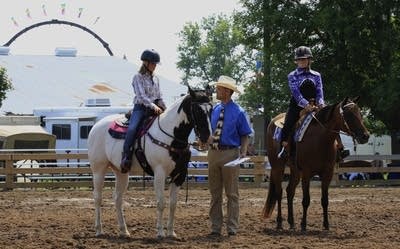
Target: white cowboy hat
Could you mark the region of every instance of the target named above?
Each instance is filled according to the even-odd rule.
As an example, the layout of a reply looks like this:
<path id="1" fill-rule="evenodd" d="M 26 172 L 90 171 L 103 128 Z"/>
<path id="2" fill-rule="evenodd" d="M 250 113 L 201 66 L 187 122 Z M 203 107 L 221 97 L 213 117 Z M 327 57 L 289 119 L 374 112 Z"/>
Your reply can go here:
<path id="1" fill-rule="evenodd" d="M 236 81 L 233 78 L 226 76 L 223 75 L 219 77 L 217 82 L 211 82 L 210 85 L 220 86 L 226 88 L 227 88 L 235 92 L 240 94 L 241 93 L 237 87 L 236 85 Z"/>

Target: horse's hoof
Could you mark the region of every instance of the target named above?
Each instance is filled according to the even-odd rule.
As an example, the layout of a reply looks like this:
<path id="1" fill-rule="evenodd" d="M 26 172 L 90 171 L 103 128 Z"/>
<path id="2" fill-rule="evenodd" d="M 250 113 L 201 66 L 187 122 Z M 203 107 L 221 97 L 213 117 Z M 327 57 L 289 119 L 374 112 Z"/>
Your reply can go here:
<path id="1" fill-rule="evenodd" d="M 128 232 L 122 232 L 124 233 L 120 233 L 120 238 L 130 238 L 130 233 Z"/>
<path id="2" fill-rule="evenodd" d="M 177 240 L 179 239 L 175 232 L 171 233 L 173 234 L 169 234 L 168 233 L 167 238 Z"/>
<path id="3" fill-rule="evenodd" d="M 181 241 L 181 237 L 180 239 L 179 237 L 175 235 L 173 236 L 167 236 L 167 239 L 174 241 Z"/>
<path id="4" fill-rule="evenodd" d="M 156 239 L 159 241 L 163 240 L 165 237 L 166 236 L 161 235 L 157 235 Z"/>
<path id="5" fill-rule="evenodd" d="M 101 231 L 97 231 L 95 235 L 97 237 L 104 237 L 105 235 L 102 230 Z"/>

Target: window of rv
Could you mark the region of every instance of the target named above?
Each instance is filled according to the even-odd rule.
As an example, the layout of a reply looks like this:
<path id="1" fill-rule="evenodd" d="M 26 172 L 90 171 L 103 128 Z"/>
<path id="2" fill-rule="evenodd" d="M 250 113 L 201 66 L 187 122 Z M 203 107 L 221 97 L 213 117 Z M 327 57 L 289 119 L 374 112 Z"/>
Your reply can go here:
<path id="1" fill-rule="evenodd" d="M 93 126 L 91 125 L 85 126 L 87 125 L 84 125 L 80 127 L 80 138 L 83 139 L 87 139 L 88 137 L 88 135 L 90 131 Z"/>
<path id="2" fill-rule="evenodd" d="M 56 136 L 58 140 L 70 140 L 71 138 L 71 125 L 69 124 L 53 124 L 52 127 L 52 134 Z"/>

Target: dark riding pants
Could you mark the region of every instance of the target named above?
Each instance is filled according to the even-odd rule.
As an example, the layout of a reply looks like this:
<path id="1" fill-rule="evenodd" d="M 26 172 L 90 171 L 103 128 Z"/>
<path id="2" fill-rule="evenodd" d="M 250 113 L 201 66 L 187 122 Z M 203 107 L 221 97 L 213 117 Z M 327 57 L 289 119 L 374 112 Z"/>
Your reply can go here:
<path id="1" fill-rule="evenodd" d="M 292 97 L 290 101 L 289 107 L 288 110 L 286 114 L 284 125 L 282 129 L 281 136 L 281 141 L 285 141 L 288 142 L 290 137 L 292 136 L 295 123 L 296 123 L 299 118 L 300 112 L 303 108 L 297 105 L 297 104 L 294 98 Z"/>

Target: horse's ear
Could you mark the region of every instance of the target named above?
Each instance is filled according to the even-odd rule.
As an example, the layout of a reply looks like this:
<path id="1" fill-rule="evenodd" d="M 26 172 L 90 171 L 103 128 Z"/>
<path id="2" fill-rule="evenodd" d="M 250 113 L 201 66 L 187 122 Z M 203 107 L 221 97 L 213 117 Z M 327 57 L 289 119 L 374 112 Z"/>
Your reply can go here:
<path id="1" fill-rule="evenodd" d="M 206 95 L 210 97 L 212 96 L 213 90 L 212 88 L 208 83 L 205 88 Z"/>
<path id="2" fill-rule="evenodd" d="M 360 97 L 361 96 L 358 96 L 356 97 L 352 100 L 355 104 L 356 103 L 359 101 Z"/>
<path id="3" fill-rule="evenodd" d="M 350 100 L 348 96 L 346 97 L 345 98 L 341 103 L 341 105 L 342 107 L 348 103 L 349 101 Z"/>
<path id="4" fill-rule="evenodd" d="M 188 91 L 190 95 L 190 96 L 195 97 L 195 91 L 191 89 L 191 88 L 188 84 Z"/>

